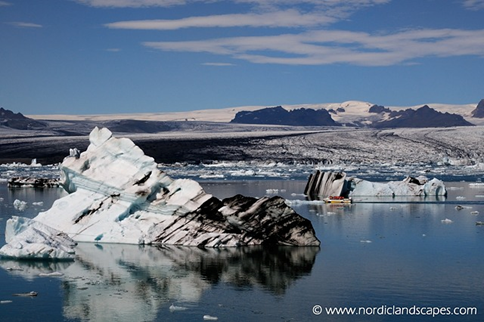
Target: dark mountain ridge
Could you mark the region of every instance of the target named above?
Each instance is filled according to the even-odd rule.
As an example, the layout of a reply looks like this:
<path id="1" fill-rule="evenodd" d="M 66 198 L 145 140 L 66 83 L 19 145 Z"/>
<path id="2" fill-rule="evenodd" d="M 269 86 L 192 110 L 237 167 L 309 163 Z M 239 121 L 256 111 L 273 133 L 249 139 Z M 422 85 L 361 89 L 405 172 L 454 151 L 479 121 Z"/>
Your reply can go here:
<path id="1" fill-rule="evenodd" d="M 231 120 L 230 123 L 257 124 L 287 125 L 298 126 L 340 126 L 340 124 L 333 120 L 331 116 L 327 110 L 323 109 L 318 110 L 302 108 L 289 111 L 280 106 L 270 107 L 254 111 L 241 111 L 236 114 L 234 119 Z"/>
<path id="2" fill-rule="evenodd" d="M 416 110 L 410 109 L 389 112 L 389 119 L 372 123 L 372 127 L 379 128 L 399 128 L 403 127 L 412 128 L 439 127 L 468 126 L 473 126 L 473 124 L 465 120 L 461 115 L 439 112 L 431 108 L 427 105 L 425 105 Z"/>
<path id="3" fill-rule="evenodd" d="M 14 129 L 25 130 L 29 130 L 44 129 L 46 126 L 46 124 L 42 122 L 34 120 L 30 118 L 25 117 L 22 113 L 15 113 L 8 109 L 0 108 L 0 126 L 8 127 Z"/>

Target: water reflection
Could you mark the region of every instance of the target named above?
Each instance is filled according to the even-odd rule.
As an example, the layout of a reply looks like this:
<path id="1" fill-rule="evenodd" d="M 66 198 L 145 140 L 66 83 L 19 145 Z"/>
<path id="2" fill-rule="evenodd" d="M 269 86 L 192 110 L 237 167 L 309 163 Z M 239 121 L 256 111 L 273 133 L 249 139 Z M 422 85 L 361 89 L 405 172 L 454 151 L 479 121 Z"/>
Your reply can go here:
<path id="1" fill-rule="evenodd" d="M 199 301 L 204 291 L 219 283 L 225 283 L 237 289 L 245 289 L 260 288 L 274 295 L 282 295 L 298 279 L 311 273 L 319 249 L 315 247 L 288 247 L 266 248 L 256 247 L 220 249 L 202 249 L 190 247 L 146 247 L 135 245 L 113 245 L 79 244 L 76 250 L 77 257 L 74 262 L 0 261 L 0 266 L 11 273 L 29 279 L 39 278 L 39 276 L 55 276 L 54 272 L 62 273 L 63 307 L 64 318 L 85 320 L 154 321 L 161 307 L 174 303 L 193 303 Z"/>

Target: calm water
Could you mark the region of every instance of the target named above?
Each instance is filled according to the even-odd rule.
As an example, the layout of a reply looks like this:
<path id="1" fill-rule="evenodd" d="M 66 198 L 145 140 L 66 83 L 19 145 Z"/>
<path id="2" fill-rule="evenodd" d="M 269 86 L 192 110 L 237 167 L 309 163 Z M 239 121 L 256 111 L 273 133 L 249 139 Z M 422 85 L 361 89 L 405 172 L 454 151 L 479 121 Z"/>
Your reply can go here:
<path id="1" fill-rule="evenodd" d="M 80 244 L 76 251 L 78 258 L 75 262 L 60 263 L 28 261 L 24 262 L 0 260 L 0 302 L 0 321 L 202 321 L 205 314 L 222 321 L 425 321 L 484 321 L 484 226 L 476 226 L 476 221 L 484 221 L 484 187 L 471 187 L 465 182 L 448 182 L 449 194 L 445 200 L 397 199 L 361 199 L 350 206 L 338 206 L 309 202 L 301 195 L 305 181 L 236 181 L 203 184 L 206 190 L 221 199 L 238 193 L 254 196 L 279 194 L 290 200 L 295 210 L 311 221 L 322 244 L 320 248 L 250 248 L 218 250 L 176 247 L 141 247 L 133 245 L 106 245 Z M 10 190 L 2 183 L 0 189 L 0 238 L 0 245 L 4 244 L 5 221 L 12 215 L 34 216 L 43 209 L 47 209 L 62 193 L 61 189 L 22 189 Z M 438 317 L 373 315 L 313 315 L 313 305 L 324 307 L 413 307 L 477 307 L 478 315 Z M 14 209 L 12 204 L 15 199 L 28 201 L 28 208 L 23 212 Z M 39 292 L 37 297 L 17 297 L 12 294 L 32 291 Z M 38 276 L 50 272 L 61 272 L 62 276 Z M 457 210 L 456 205 L 462 205 L 465 209 Z M 41 200 L 43 205 L 32 205 Z"/>

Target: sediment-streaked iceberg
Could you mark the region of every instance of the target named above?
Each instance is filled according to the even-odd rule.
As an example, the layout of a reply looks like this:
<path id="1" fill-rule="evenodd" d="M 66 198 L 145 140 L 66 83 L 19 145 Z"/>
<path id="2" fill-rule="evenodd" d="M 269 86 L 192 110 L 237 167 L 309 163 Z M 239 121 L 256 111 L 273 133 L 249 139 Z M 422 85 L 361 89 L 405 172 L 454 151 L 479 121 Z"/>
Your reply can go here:
<path id="1" fill-rule="evenodd" d="M 426 176 L 412 177 L 408 176 L 403 181 L 377 182 L 373 182 L 354 177 L 347 177 L 344 172 L 324 172 L 318 170 L 309 177 L 304 193 L 309 196 L 326 197 L 332 195 L 349 197 L 354 196 L 431 196 L 438 197 L 447 195 L 447 191 L 445 185 L 441 180 L 434 178 L 430 180 Z"/>
<path id="2" fill-rule="evenodd" d="M 146 156 L 142 150 L 127 138 L 115 138 L 109 130 L 95 128 L 89 136 L 90 144 L 85 152 L 72 154 L 65 158 L 61 166 L 61 184 L 69 195 L 55 201 L 50 209 L 37 215 L 33 220 L 65 234 L 77 242 L 145 244 L 166 244 L 205 247 L 224 247 L 267 244 L 303 246 L 319 246 L 320 242 L 316 237 L 311 222 L 294 212 L 281 197 L 266 197 L 259 199 L 237 195 L 231 198 L 220 200 L 205 192 L 197 182 L 189 179 L 173 179 L 159 169 L 153 158 Z M 10 246 L 6 245 L 0 251 L 3 256 L 20 257 L 21 252 L 9 253 Z M 7 220 L 7 230 L 14 224 L 14 220 Z M 29 252 L 28 245 L 24 245 L 23 252 Z M 39 257 L 43 258 L 47 255 L 39 253 Z"/>

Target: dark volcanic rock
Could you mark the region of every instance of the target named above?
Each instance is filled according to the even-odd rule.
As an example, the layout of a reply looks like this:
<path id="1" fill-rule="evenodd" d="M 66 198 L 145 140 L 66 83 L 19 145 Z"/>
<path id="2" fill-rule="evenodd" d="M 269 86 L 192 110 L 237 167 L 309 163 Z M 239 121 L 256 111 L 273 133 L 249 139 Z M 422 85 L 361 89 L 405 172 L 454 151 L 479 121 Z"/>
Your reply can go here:
<path id="1" fill-rule="evenodd" d="M 385 112 L 391 112 L 391 110 L 383 106 L 377 105 L 372 105 L 369 110 L 369 113 L 377 113 L 377 114 Z"/>
<path id="2" fill-rule="evenodd" d="M 398 111 L 392 111 L 390 114 L 390 119 L 388 120 L 373 123 L 373 127 L 378 128 L 398 128 L 402 127 L 413 128 L 436 127 L 470 126 L 474 126 L 458 114 L 442 113 L 435 110 L 426 105 L 425 105 L 417 110 L 409 109 Z"/>
<path id="3" fill-rule="evenodd" d="M 9 179 L 7 185 L 12 188 L 15 187 L 27 187 L 42 188 L 59 187 L 59 179 L 45 178 L 41 178 L 19 177 L 14 177 Z"/>
<path id="4" fill-rule="evenodd" d="M 20 113 L 15 113 L 9 110 L 0 107 L 0 125 L 1 125 L 15 129 L 24 130 L 29 130 L 42 129 L 46 127 L 45 123 L 34 120 L 26 117 Z"/>
<path id="5" fill-rule="evenodd" d="M 471 112 L 472 117 L 479 118 L 484 118 L 484 99 L 482 99 L 478 104 L 476 108 Z"/>
<path id="6" fill-rule="evenodd" d="M 282 125 L 305 126 L 339 126 L 340 124 L 334 121 L 328 111 L 323 109 L 319 110 L 301 108 L 296 110 L 288 111 L 280 106 L 253 111 L 242 111 L 238 112 L 233 120 L 230 123 L 258 124 L 271 124 Z"/>

